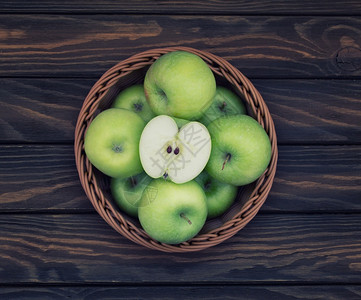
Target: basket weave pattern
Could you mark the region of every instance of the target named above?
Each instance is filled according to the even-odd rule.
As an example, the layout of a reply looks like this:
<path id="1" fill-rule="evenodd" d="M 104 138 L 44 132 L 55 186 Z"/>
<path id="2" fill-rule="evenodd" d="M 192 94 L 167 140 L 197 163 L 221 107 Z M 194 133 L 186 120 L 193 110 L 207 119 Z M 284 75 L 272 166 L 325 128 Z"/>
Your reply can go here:
<path id="1" fill-rule="evenodd" d="M 152 49 L 132 56 L 109 69 L 94 85 L 85 99 L 77 120 L 74 147 L 76 164 L 82 186 L 87 196 L 96 210 L 107 223 L 126 238 L 146 247 L 166 252 L 185 252 L 201 250 L 218 244 L 231 237 L 244 227 L 257 213 L 265 201 L 272 186 L 276 170 L 278 154 L 276 134 L 273 121 L 268 109 L 262 97 L 252 84 L 243 74 L 224 59 L 210 53 L 187 47 L 169 47 L 171 48 Z M 217 81 L 221 81 L 226 84 L 243 99 L 250 115 L 256 119 L 263 127 L 269 136 L 272 147 L 272 154 L 269 166 L 262 176 L 254 183 L 244 187 L 237 197 L 236 203 L 222 216 L 213 220 L 207 221 L 202 231 L 194 238 L 186 242 L 176 245 L 167 245 L 153 240 L 141 227 L 138 221 L 129 217 L 121 212 L 114 203 L 110 195 L 106 176 L 97 171 L 88 160 L 84 151 L 84 137 L 87 129 L 93 119 L 100 111 L 110 107 L 113 99 L 121 90 L 133 84 L 142 82 L 146 71 L 153 62 L 163 54 L 178 50 L 188 51 L 201 57 L 208 65 L 215 74 Z"/>

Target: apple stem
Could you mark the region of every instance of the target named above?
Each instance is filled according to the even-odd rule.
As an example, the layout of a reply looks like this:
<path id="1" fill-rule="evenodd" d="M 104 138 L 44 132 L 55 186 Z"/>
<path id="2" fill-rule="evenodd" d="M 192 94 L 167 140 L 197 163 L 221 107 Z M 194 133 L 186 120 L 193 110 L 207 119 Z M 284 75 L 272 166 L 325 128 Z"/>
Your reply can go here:
<path id="1" fill-rule="evenodd" d="M 231 154 L 229 153 L 228 152 L 225 160 L 225 162 L 224 160 L 222 167 L 222 169 L 223 171 L 226 164 L 229 160 L 231 158 Z"/>
<path id="2" fill-rule="evenodd" d="M 204 185 L 204 189 L 207 190 L 210 188 L 211 184 L 210 180 L 209 182 L 208 180 Z"/>
<path id="3" fill-rule="evenodd" d="M 181 213 L 180 216 L 180 217 L 184 219 L 189 223 L 187 224 L 192 225 L 192 222 L 186 217 L 184 213 Z"/>
<path id="4" fill-rule="evenodd" d="M 138 184 L 137 183 L 136 179 L 132 176 L 130 178 L 132 186 L 134 187 Z"/>
<path id="5" fill-rule="evenodd" d="M 120 145 L 113 144 L 113 146 L 112 150 L 117 153 L 119 153 L 123 151 L 122 146 Z"/>
<path id="6" fill-rule="evenodd" d="M 227 105 L 228 104 L 224 101 L 220 107 L 220 110 L 223 111 L 224 111 L 224 110 Z"/>
<path id="7" fill-rule="evenodd" d="M 139 112 L 142 111 L 143 105 L 142 103 L 134 103 L 134 107 L 135 111 Z"/>

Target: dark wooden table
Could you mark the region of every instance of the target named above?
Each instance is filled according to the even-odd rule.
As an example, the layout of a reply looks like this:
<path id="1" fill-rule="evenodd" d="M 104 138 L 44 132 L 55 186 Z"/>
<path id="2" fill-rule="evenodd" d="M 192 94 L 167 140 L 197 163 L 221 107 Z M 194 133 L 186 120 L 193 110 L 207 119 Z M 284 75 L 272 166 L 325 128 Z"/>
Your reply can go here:
<path id="1" fill-rule="evenodd" d="M 0 1 L 0 299 L 83 299 L 129 298 L 160 299 L 361 299 L 361 4 L 360 0 L 340 1 L 180 1 L 17 1 Z M 268 199 L 256 217 L 240 232 L 222 244 L 200 252 L 184 254 L 168 254 L 147 249 L 131 242 L 117 233 L 96 213 L 81 187 L 75 165 L 73 150 L 74 126 L 83 101 L 91 87 L 104 72 L 118 62 L 134 54 L 148 49 L 177 45 L 187 46 L 211 52 L 228 60 L 250 79 L 263 96 L 274 119 L 279 141 L 279 161 L 275 181 Z"/>

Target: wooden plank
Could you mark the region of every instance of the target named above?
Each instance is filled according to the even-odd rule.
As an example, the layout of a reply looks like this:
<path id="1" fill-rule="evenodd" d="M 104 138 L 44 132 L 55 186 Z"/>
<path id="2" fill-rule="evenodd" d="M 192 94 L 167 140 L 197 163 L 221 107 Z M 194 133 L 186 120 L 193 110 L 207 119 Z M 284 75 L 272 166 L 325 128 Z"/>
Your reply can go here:
<path id="1" fill-rule="evenodd" d="M 241 231 L 235 236 L 219 245 L 199 252 L 184 254 L 168 254 L 154 251 L 137 245 L 121 236 L 104 222 L 99 216 L 94 214 L 74 215 L 26 214 L 0 215 L 0 284 L 69 284 L 86 283 L 103 284 L 109 282 L 113 284 L 170 284 L 176 282 L 180 284 L 223 284 L 276 283 L 318 284 L 361 284 L 360 248 L 361 244 L 361 214 L 331 215 L 258 215 Z"/>
<path id="2" fill-rule="evenodd" d="M 268 106 L 275 124 L 279 143 L 308 144 L 317 143 L 321 144 L 328 143 L 349 144 L 361 142 L 361 86 L 359 81 L 328 80 L 253 80 L 255 86 L 259 90 Z"/>
<path id="3" fill-rule="evenodd" d="M 337 144 L 344 144 L 361 143 L 361 124 L 360 120 L 361 104 L 361 88 L 359 80 L 264 80 L 258 79 L 252 81 L 264 98 L 268 106 L 275 124 L 279 144 L 322 144 L 326 143 Z M 82 104 L 96 79 L 36 79 L 15 78 L 11 79 L 0 79 L 0 142 L 72 142 L 74 138 L 75 125 Z"/>
<path id="4" fill-rule="evenodd" d="M 275 180 L 269 196 L 261 211 L 266 212 L 278 211 L 289 212 L 361 212 L 361 206 L 360 198 L 361 192 L 361 146 L 280 146 L 278 165 Z M 11 145 L 7 146 L 3 145 L 0 149 L 0 211 L 42 211 L 53 210 L 65 212 L 88 211 L 94 211 L 81 186 L 76 169 L 72 145 L 37 145 Z"/>
<path id="5" fill-rule="evenodd" d="M 273 187 L 269 196 L 261 211 L 286 211 L 333 212 L 340 211 L 344 212 L 356 211 L 360 212 L 361 206 L 360 200 L 361 192 L 361 150 L 359 146 L 339 146 L 333 147 L 329 146 L 303 147 L 289 146 L 289 147 L 279 147 L 279 160 Z"/>
<path id="6" fill-rule="evenodd" d="M 30 79 L 0 79 L 0 138 L 2 142 L 10 141 L 15 142 L 72 142 L 74 139 L 74 131 L 78 115 L 84 100 L 95 80 Z"/>
<path id="7" fill-rule="evenodd" d="M 185 287 L 175 286 L 141 286 L 131 287 L 95 286 L 81 287 L 77 286 L 65 287 L 32 287 L 0 288 L 0 297 L 4 299 L 41 299 L 45 300 L 62 299 L 157 299 L 206 299 L 233 299 L 237 300 L 241 298 L 250 300 L 257 299 L 279 299 L 290 300 L 318 299 L 323 300 L 336 299 L 345 300 L 343 299 L 353 300 L 360 299 L 361 295 L 361 287 L 358 285 L 333 286 L 329 285 L 315 285 L 309 286 L 305 285 L 289 286 L 270 285 L 256 286 L 236 286 L 222 285 L 202 286 L 194 285 Z"/>
<path id="8" fill-rule="evenodd" d="M 331 15 L 353 15 L 361 13 L 361 7 L 360 2 L 355 0 L 339 1 L 318 1 L 308 0 L 304 1 L 290 0 L 267 1 L 263 0 L 251 1 L 247 0 L 239 1 L 209 1 L 204 0 L 192 1 L 185 1 L 177 0 L 162 2 L 153 0 L 139 1 L 127 1 L 123 0 L 113 1 L 108 0 L 96 1 L 70 1 L 66 0 L 60 2 L 52 0 L 40 1 L 33 1 L 18 0 L 14 1 L 1 1 L 0 6 L 0 12 L 7 13 L 7 12 L 48 13 L 131 13 L 153 14 L 151 13 L 184 14 L 253 14 L 259 15 L 270 14 L 284 15 L 291 14 L 301 15 L 303 14 L 314 15 L 322 15 L 326 14 Z"/>
<path id="9" fill-rule="evenodd" d="M 361 75 L 361 37 L 360 33 L 361 17 L 328 17 L 266 16 L 262 17 L 182 15 L 177 16 L 149 15 L 51 15 L 44 14 L 36 15 L 22 15 L 6 14 L 1 16 L 0 27 L 0 66 L 0 76 L 99 76 L 116 63 L 136 53 L 153 48 L 181 45 L 202 49 L 223 57 L 229 61 L 249 77 L 297 78 L 322 77 L 356 77 Z"/>
<path id="10" fill-rule="evenodd" d="M 2 211 L 17 210 L 28 212 L 36 210 L 76 211 L 80 210 L 85 211 L 94 211 L 92 206 L 81 187 L 75 164 L 73 148 L 71 145 L 65 146 L 58 145 L 42 146 L 18 146 L 0 146 L 0 206 Z"/>

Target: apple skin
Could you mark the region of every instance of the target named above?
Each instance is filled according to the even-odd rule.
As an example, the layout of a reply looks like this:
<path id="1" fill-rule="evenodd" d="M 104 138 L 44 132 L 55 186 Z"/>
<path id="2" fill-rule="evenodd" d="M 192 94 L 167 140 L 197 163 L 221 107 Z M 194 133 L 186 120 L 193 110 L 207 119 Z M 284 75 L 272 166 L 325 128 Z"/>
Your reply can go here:
<path id="1" fill-rule="evenodd" d="M 196 177 L 195 180 L 203 189 L 206 195 L 206 199 L 208 211 L 208 218 L 212 218 L 217 217 L 223 214 L 233 203 L 237 194 L 238 189 L 236 186 L 226 183 L 220 181 L 212 177 L 205 171 L 204 171 Z"/>
<path id="2" fill-rule="evenodd" d="M 177 244 L 188 240 L 195 236 L 202 229 L 207 217 L 207 211 L 206 196 L 200 185 L 193 180 L 182 184 L 176 184 L 172 182 L 161 179 L 154 179 L 145 190 L 142 197 L 138 211 L 139 220 L 143 228 L 151 237 L 160 242 L 168 244 Z"/>
<path id="3" fill-rule="evenodd" d="M 144 172 L 127 178 L 111 178 L 110 186 L 112 195 L 117 205 L 119 206 L 121 210 L 134 217 L 138 217 L 138 212 L 139 202 L 145 189 L 152 180 L 153 179 Z"/>
<path id="4" fill-rule="evenodd" d="M 179 129 L 183 128 L 182 127 L 192 121 L 184 119 L 173 117 L 172 117 L 176 123 L 178 128 Z"/>
<path id="5" fill-rule="evenodd" d="M 212 145 L 212 149 L 210 157 L 205 169 L 213 177 L 223 182 L 238 186 L 246 185 L 256 180 L 266 169 L 270 161 L 271 155 L 271 144 L 268 135 L 259 123 L 251 117 L 247 115 L 232 115 L 234 116 L 221 117 L 215 120 L 207 127 L 211 136 Z"/>
<path id="6" fill-rule="evenodd" d="M 191 120 L 195 120 L 201 117 L 204 111 L 210 106 L 216 90 L 216 81 L 213 73 L 206 63 L 197 55 L 184 51 L 174 51 L 163 55 L 156 60 L 147 71 L 144 82 L 145 95 L 150 106 L 156 115 L 166 115 Z"/>
<path id="7" fill-rule="evenodd" d="M 232 91 L 222 86 L 216 86 L 216 93 L 213 99 L 210 107 L 204 113 L 202 117 L 199 121 L 207 126 L 213 121 L 218 118 L 224 116 L 228 116 L 238 114 L 246 114 L 246 108 L 241 100 L 238 95 L 237 95 Z"/>
<path id="8" fill-rule="evenodd" d="M 138 84 L 129 87 L 119 93 L 115 99 L 112 105 L 113 108 L 122 108 L 127 109 L 133 111 L 139 115 L 143 120 L 147 122 L 155 116 L 148 103 L 146 100 L 144 90 L 144 85 Z"/>
<path id="9" fill-rule="evenodd" d="M 133 112 L 128 110 L 117 108 L 111 108 L 101 112 L 100 114 L 96 116 L 89 126 L 84 139 L 84 149 L 89 160 L 98 170 L 111 177 L 129 177 L 141 173 L 143 169 L 141 164 L 138 150 L 140 138 L 142 131 L 145 126 L 145 122 L 140 116 Z"/>

